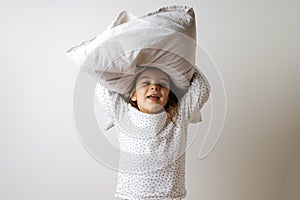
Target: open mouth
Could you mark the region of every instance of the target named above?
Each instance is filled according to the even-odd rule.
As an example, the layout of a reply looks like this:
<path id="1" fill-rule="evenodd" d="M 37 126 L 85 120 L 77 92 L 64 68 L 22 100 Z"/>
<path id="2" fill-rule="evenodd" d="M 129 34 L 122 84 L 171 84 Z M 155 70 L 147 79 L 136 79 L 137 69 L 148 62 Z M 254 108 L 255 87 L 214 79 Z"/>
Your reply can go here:
<path id="1" fill-rule="evenodd" d="M 151 94 L 153 95 L 148 95 L 147 98 L 153 100 L 158 100 L 161 98 L 157 95 Z"/>

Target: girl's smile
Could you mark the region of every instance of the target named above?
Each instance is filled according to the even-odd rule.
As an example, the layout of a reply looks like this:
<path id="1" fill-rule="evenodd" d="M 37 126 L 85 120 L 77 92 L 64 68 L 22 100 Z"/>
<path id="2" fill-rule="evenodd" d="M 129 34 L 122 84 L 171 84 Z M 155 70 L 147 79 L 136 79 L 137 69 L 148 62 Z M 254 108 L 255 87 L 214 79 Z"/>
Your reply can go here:
<path id="1" fill-rule="evenodd" d="M 137 79 L 134 92 L 132 92 L 130 97 L 132 101 L 136 101 L 139 109 L 141 112 L 150 113 L 157 113 L 163 111 L 168 101 L 169 92 L 169 79 L 167 75 L 163 72 L 161 70 L 157 69 L 150 68 L 141 73 Z"/>

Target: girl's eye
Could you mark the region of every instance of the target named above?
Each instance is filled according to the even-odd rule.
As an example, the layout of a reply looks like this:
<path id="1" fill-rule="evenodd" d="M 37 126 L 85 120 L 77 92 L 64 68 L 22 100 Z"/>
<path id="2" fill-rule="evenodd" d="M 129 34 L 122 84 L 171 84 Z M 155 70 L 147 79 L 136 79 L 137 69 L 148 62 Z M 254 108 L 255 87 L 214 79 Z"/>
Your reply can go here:
<path id="1" fill-rule="evenodd" d="M 159 86 L 162 87 L 166 87 L 168 85 L 165 83 L 160 83 Z"/>
<path id="2" fill-rule="evenodd" d="M 144 81 L 140 83 L 143 85 L 149 85 L 152 83 L 149 81 Z M 165 83 L 159 83 L 159 85 L 158 83 L 159 87 L 167 87 L 169 86 Z"/>
<path id="3" fill-rule="evenodd" d="M 151 83 L 148 81 L 146 81 L 141 83 L 144 85 L 149 85 Z"/>

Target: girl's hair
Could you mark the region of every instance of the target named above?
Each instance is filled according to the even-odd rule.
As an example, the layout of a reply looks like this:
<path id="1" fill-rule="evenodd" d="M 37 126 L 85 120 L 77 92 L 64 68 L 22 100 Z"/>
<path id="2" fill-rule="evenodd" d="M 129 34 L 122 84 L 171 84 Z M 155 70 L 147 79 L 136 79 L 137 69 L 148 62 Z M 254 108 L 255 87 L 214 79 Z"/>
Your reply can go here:
<path id="1" fill-rule="evenodd" d="M 164 108 L 167 114 L 167 116 L 174 125 L 176 125 L 174 121 L 174 117 L 178 114 L 178 99 L 177 97 L 172 90 L 176 91 L 175 88 L 176 87 L 172 80 L 170 79 L 169 75 L 165 73 L 168 76 L 170 88 L 169 93 L 168 100 L 166 105 Z M 129 101 L 132 106 L 138 109 L 139 109 L 138 106 L 137 101 L 133 101 L 131 98 L 131 95 L 134 90 L 135 92 L 136 83 L 141 73 L 139 73 L 135 78 L 133 85 L 129 93 Z M 153 67 L 147 67 L 147 69 L 160 69 Z"/>

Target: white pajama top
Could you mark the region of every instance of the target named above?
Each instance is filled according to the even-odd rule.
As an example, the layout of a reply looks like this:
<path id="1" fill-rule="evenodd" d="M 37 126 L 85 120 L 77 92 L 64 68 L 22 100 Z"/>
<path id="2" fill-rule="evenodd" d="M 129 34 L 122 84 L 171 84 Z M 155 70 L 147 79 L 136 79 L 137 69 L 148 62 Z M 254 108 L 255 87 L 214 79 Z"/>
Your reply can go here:
<path id="1" fill-rule="evenodd" d="M 108 129 L 113 125 L 119 132 L 120 154 L 119 163 L 118 180 L 116 188 L 115 196 L 121 198 L 129 200 L 178 200 L 186 197 L 185 180 L 185 154 L 187 138 L 187 128 L 189 123 L 194 123 L 202 121 L 200 110 L 205 103 L 209 99 L 210 87 L 208 81 L 202 73 L 196 70 L 188 90 L 178 102 L 178 114 L 173 119 L 175 126 L 167 116 L 166 112 L 161 112 L 157 114 L 150 114 L 144 113 L 133 107 L 119 94 L 109 90 L 97 83 L 95 92 L 99 102 L 102 106 L 108 118 L 114 124 L 109 124 Z"/>

